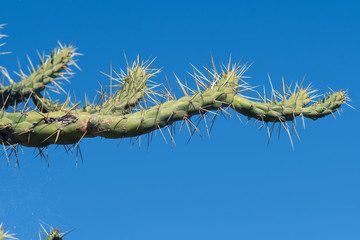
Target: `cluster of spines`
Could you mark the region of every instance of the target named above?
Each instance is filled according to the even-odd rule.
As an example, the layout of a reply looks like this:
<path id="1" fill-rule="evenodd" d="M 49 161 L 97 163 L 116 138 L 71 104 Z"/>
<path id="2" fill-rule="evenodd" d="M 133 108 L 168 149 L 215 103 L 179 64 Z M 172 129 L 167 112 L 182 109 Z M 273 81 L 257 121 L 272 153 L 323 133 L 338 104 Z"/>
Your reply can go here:
<path id="1" fill-rule="evenodd" d="M 39 240 L 63 240 L 66 235 L 70 233 L 70 232 L 61 233 L 61 230 L 59 229 L 51 228 L 49 232 L 41 225 L 42 230 L 39 233 Z M 6 231 L 3 228 L 3 223 L 1 223 L 0 226 L 0 240 L 20 240 L 14 236 L 17 235 L 13 233 L 9 233 L 9 231 L 4 232 Z"/>
<path id="2" fill-rule="evenodd" d="M 41 224 L 42 231 L 39 232 L 39 240 L 63 240 L 65 236 L 69 234 L 71 231 L 63 233 L 61 233 L 61 231 L 62 230 L 51 227 L 49 233 Z"/>
<path id="3" fill-rule="evenodd" d="M 3 223 L 1 223 L 0 226 L 0 240 L 17 240 L 17 237 L 16 239 L 15 234 L 11 233 L 8 232 L 10 231 L 5 231 L 3 228 Z"/>

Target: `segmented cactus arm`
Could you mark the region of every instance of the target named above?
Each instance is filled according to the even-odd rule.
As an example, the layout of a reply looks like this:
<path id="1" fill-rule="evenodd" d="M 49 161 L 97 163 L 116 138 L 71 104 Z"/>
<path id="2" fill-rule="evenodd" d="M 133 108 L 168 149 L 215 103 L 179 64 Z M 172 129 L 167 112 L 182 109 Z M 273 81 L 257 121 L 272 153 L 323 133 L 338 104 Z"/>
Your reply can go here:
<path id="1" fill-rule="evenodd" d="M 173 139 L 171 126 L 176 122 L 183 121 L 196 130 L 196 125 L 192 123 L 191 118 L 196 115 L 204 116 L 210 113 L 225 112 L 232 108 L 236 112 L 264 123 L 279 123 L 287 128 L 286 122 L 292 121 L 299 116 L 313 119 L 317 119 L 336 112 L 347 100 L 347 94 L 343 91 L 331 93 L 309 106 L 314 100 L 310 89 L 298 86 L 292 91 L 285 92 L 285 86 L 283 86 L 283 94 L 278 94 L 273 91 L 271 99 L 254 100 L 244 95 L 247 90 L 254 90 L 249 84 L 243 81 L 244 75 L 249 66 L 237 64 L 232 66 L 230 62 L 218 73 L 215 67 L 204 74 L 194 68 L 193 76 L 197 87 L 194 91 L 177 79 L 184 96 L 178 99 L 174 95 L 171 89 L 158 89 L 156 84 L 151 85 L 151 78 L 160 71 L 150 68 L 151 62 L 141 63 L 139 59 L 127 68 L 127 72 L 114 73 L 118 77 L 113 79 L 111 74 L 111 93 L 102 92 L 98 104 L 91 104 L 86 101 L 84 107 L 78 103 L 72 105 L 69 98 L 63 103 L 52 101 L 44 91 L 52 86 L 58 91 L 62 90 L 58 80 L 73 74 L 68 66 L 73 65 L 77 66 L 73 58 L 76 54 L 74 47 L 62 46 L 54 50 L 48 58 L 40 60 L 41 64 L 36 69 L 30 61 L 31 73 L 27 76 L 20 70 L 20 81 L 16 82 L 12 79 L 4 67 L 0 67 L 2 74 L 11 83 L 7 86 L 0 86 L 1 97 L 0 102 L 0 141 L 5 150 L 16 151 L 18 146 L 22 146 L 42 148 L 51 145 L 64 145 L 77 144 L 84 138 L 100 137 L 109 138 L 120 138 L 135 137 L 166 128 Z M 14 106 L 15 112 L 10 113 L 5 110 L 10 106 Z M 34 107 L 28 107 L 30 98 L 33 100 Z M 18 110 L 19 103 L 23 103 L 23 111 Z M 118 85 L 113 85 L 112 81 L 119 81 Z"/>
<path id="2" fill-rule="evenodd" d="M 72 75 L 69 65 L 73 65 L 76 63 L 70 59 L 76 54 L 71 46 L 69 47 L 54 49 L 51 54 L 46 60 L 40 59 L 41 65 L 35 69 L 31 62 L 31 74 L 27 77 L 22 70 L 19 74 L 21 78 L 20 82 L 15 82 L 10 76 L 4 67 L 1 69 L 2 73 L 10 83 L 10 85 L 0 87 L 0 93 L 1 97 L 0 102 L 0 107 L 5 109 L 9 106 L 25 102 L 32 96 L 40 95 L 48 84 L 52 83 L 57 91 L 62 89 L 58 82 L 61 79 L 67 79 L 67 76 Z"/>
<path id="3" fill-rule="evenodd" d="M 346 92 L 343 91 L 335 92 L 322 97 L 324 98 L 315 103 L 310 106 L 306 107 L 311 101 L 311 97 L 306 89 L 299 89 L 294 95 L 287 99 L 276 102 L 254 102 L 239 96 L 235 96 L 232 105 L 233 109 L 246 116 L 265 122 L 273 122 L 271 123 L 292 121 L 296 116 L 301 116 L 315 120 L 326 116 L 335 112 L 346 102 L 347 96 Z"/>
<path id="4" fill-rule="evenodd" d="M 0 118 L 0 139 L 4 145 L 21 145 L 31 147 L 43 147 L 54 144 L 62 145 L 75 144 L 84 138 L 101 137 L 115 139 L 139 136 L 169 126 L 178 121 L 187 121 L 192 124 L 190 118 L 195 115 L 204 115 L 211 111 L 222 111 L 226 108 L 232 108 L 240 114 L 265 122 L 281 122 L 292 121 L 297 115 L 315 119 L 323 117 L 336 111 L 346 100 L 346 94 L 342 91 L 326 96 L 323 100 L 310 106 L 306 107 L 312 100 L 308 89 L 297 88 L 289 97 L 283 96 L 282 100 L 267 102 L 253 101 L 238 95 L 245 87 L 241 79 L 247 67 L 241 65 L 231 68 L 225 69 L 221 74 L 213 73 L 215 77 L 206 85 L 202 82 L 203 89 L 176 100 L 175 97 L 169 98 L 164 102 L 159 102 L 154 106 L 147 108 L 145 104 L 143 107 L 137 99 L 138 109 L 129 110 L 129 104 L 122 105 L 119 109 L 119 104 L 128 103 L 131 96 L 124 95 L 125 101 L 120 98 L 118 103 L 116 97 L 121 96 L 122 88 L 115 94 L 115 98 L 105 101 L 106 109 L 102 105 L 91 107 L 69 109 L 64 105 L 55 111 L 50 111 L 45 114 L 35 111 L 31 111 L 23 113 L 14 113 L 2 112 Z M 137 63 L 126 78 L 139 74 L 140 82 L 146 82 L 149 78 L 149 70 Z M 109 110 L 115 114 L 104 113 L 104 109 Z M 117 109 L 116 111 L 110 109 Z"/>

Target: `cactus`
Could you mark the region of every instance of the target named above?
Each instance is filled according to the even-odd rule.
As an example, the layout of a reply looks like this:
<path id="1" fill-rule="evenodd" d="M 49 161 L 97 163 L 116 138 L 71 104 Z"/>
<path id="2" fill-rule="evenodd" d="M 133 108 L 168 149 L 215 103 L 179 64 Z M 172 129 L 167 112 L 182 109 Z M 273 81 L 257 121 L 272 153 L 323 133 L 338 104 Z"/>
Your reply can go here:
<path id="1" fill-rule="evenodd" d="M 118 79 L 111 78 L 112 82 L 116 80 L 120 83 L 111 87 L 110 93 L 102 92 L 98 103 L 94 104 L 87 102 L 81 107 L 79 103 L 71 105 L 69 97 L 63 104 L 49 99 L 46 95 L 51 83 L 54 91 L 62 90 L 58 80 L 64 79 L 73 74 L 69 67 L 76 64 L 73 59 L 77 54 L 73 46 L 61 46 L 55 49 L 47 59 L 41 58 L 39 67 L 35 68 L 30 61 L 31 71 L 29 77 L 20 71 L 21 80 L 17 82 L 12 79 L 3 66 L 1 71 L 10 84 L 0 88 L 1 96 L 0 105 L 2 109 L 0 116 L 0 141 L 4 148 L 13 151 L 19 146 L 23 146 L 41 149 L 50 145 L 77 145 L 84 138 L 101 137 L 115 139 L 140 136 L 158 130 L 167 129 L 172 139 L 172 124 L 178 121 L 186 122 L 190 128 L 197 130 L 197 125 L 191 121 L 191 116 L 200 115 L 200 119 L 205 119 L 205 115 L 211 113 L 226 112 L 229 108 L 249 118 L 255 119 L 264 123 L 280 123 L 289 134 L 289 126 L 287 122 L 292 121 L 299 116 L 303 118 L 317 119 L 336 112 L 347 99 L 346 91 L 340 91 L 328 94 L 313 104 L 308 106 L 314 99 L 310 87 L 303 87 L 303 84 L 297 85 L 292 91 L 283 84 L 283 88 L 281 92 L 272 91 L 270 99 L 263 98 L 255 102 L 242 94 L 246 91 L 254 89 L 243 81 L 244 75 L 249 66 L 237 64 L 224 66 L 221 72 L 217 72 L 215 66 L 213 70 L 207 70 L 210 77 L 206 77 L 195 68 L 193 76 L 197 86 L 196 90 L 191 89 L 177 79 L 184 96 L 177 99 L 170 89 L 156 90 L 155 85 L 149 85 L 150 78 L 160 71 L 150 68 L 151 62 L 142 62 L 138 59 L 132 65 L 127 67 L 127 73 L 117 73 Z M 5 110 L 10 107 L 14 108 L 13 113 Z M 31 106 L 30 99 L 35 106 Z"/>
<path id="2" fill-rule="evenodd" d="M 282 92 L 272 90 L 270 98 L 262 97 L 254 101 L 242 93 L 255 90 L 242 79 L 249 66 L 229 63 L 219 74 L 214 64 L 213 70 L 207 69 L 208 78 L 195 68 L 193 76 L 197 87 L 195 91 L 177 79 L 184 96 L 180 98 L 176 98 L 172 91 L 164 87 L 160 90 L 156 90 L 157 85 L 148 84 L 150 78 L 160 71 L 150 67 L 151 61 L 142 62 L 138 59 L 132 65 L 127 67 L 127 72 L 116 73 L 116 79 L 111 76 L 111 81 L 117 80 L 119 84 L 111 86 L 109 93 L 102 91 L 97 104 L 87 102 L 82 106 L 78 103 L 72 105 L 69 97 L 63 104 L 52 100 L 47 96 L 46 90 L 63 91 L 59 81 L 73 75 L 70 66 L 77 66 L 73 58 L 78 55 L 73 46 L 61 46 L 53 50 L 47 58 L 41 57 L 39 66 L 35 68 L 31 62 L 31 72 L 28 77 L 22 70 L 18 75 L 22 78 L 17 82 L 10 77 L 5 67 L 0 66 L 1 74 L 11 83 L 6 86 L 0 85 L 1 98 L 0 103 L 1 110 L 0 117 L 0 140 L 9 162 L 8 151 L 15 152 L 17 164 L 17 148 L 22 146 L 41 149 L 50 145 L 71 145 L 76 146 L 84 138 L 101 137 L 115 139 L 140 136 L 158 130 L 167 129 L 172 139 L 173 128 L 171 126 L 177 121 L 185 122 L 191 129 L 191 134 L 197 130 L 197 124 L 192 122 L 191 117 L 198 115 L 206 122 L 207 115 L 213 113 L 216 117 L 219 112 L 228 114 L 227 110 L 232 109 L 237 113 L 266 124 L 281 124 L 290 135 L 288 122 L 294 121 L 295 117 L 308 118 L 315 120 L 336 112 L 348 100 L 347 93 L 342 90 L 325 95 L 316 100 L 310 87 L 304 87 L 302 82 L 292 90 L 283 83 Z M 44 229 L 39 239 L 52 240 L 61 240 L 68 233 L 62 233 L 57 229 L 53 229 L 48 233 Z M 0 240 L 15 239 L 14 235 L 4 231 L 1 223 L 0 228 Z M 6 110 L 13 107 L 12 112 Z M 0 39 L 6 36 L 0 34 Z"/>

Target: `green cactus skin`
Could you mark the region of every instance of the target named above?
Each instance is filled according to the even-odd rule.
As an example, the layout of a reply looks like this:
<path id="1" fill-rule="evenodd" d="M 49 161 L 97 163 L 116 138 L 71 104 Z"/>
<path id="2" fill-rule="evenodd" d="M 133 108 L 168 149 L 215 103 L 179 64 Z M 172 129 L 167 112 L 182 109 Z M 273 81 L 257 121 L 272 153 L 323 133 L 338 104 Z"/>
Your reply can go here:
<path id="1" fill-rule="evenodd" d="M 3 145 L 19 145 L 39 148 L 54 144 L 61 145 L 75 144 L 83 138 L 100 137 L 115 139 L 139 136 L 168 126 L 177 121 L 189 121 L 192 116 L 205 114 L 210 111 L 223 111 L 227 108 L 231 108 L 242 115 L 262 121 L 271 123 L 292 121 L 295 117 L 300 116 L 313 119 L 317 119 L 333 113 L 346 101 L 347 95 L 342 91 L 327 95 L 323 100 L 310 106 L 306 107 L 312 100 L 308 89 L 299 88 L 288 97 L 284 94 L 282 100 L 274 101 L 253 101 L 239 95 L 238 93 L 244 91 L 244 85 L 238 84 L 247 66 L 239 66 L 229 67 L 220 74 L 213 73 L 214 78 L 206 85 L 197 78 L 197 84 L 203 84 L 203 89 L 178 99 L 164 94 L 160 96 L 168 101 L 162 102 L 154 100 L 155 106 L 150 107 L 144 106 L 140 103 L 155 94 L 148 89 L 146 83 L 155 73 L 144 64 L 136 62 L 132 68 L 128 67 L 128 73 L 123 75 L 122 84 L 112 96 L 108 96 L 104 102 L 95 106 L 87 104 L 82 108 L 77 105 L 69 108 L 69 100 L 62 104 L 50 100 L 41 95 L 42 90 L 66 69 L 74 54 L 73 47 L 68 47 L 54 50 L 49 58 L 27 78 L 0 89 L 4 99 L 0 116 L 0 140 Z M 30 96 L 38 110 L 9 113 L 5 111 L 6 107 L 21 102 L 28 101 Z"/>
<path id="2" fill-rule="evenodd" d="M 132 108 L 139 104 L 139 102 L 144 96 L 146 92 L 147 88 L 146 84 L 148 79 L 152 76 L 152 74 L 148 74 L 145 68 L 138 65 L 134 67 L 124 79 L 121 89 L 118 90 L 116 95 L 112 98 L 108 99 L 101 107 L 100 113 L 105 114 L 113 115 L 119 113 L 123 115 L 124 114 L 130 113 Z"/>

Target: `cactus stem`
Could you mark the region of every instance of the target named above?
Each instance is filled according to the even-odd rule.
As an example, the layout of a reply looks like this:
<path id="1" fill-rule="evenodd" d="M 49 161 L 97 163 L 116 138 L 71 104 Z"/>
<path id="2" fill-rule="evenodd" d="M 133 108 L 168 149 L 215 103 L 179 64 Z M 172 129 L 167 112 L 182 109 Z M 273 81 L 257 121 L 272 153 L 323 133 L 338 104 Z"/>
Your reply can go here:
<path id="1" fill-rule="evenodd" d="M 264 86 L 262 95 L 245 80 L 245 74 L 251 64 L 231 64 L 231 57 L 227 65 L 221 65 L 219 73 L 214 63 L 214 59 L 211 56 L 212 69 L 206 68 L 204 73 L 194 66 L 190 74 L 195 83 L 194 90 L 189 86 L 187 79 L 181 82 L 175 74 L 175 79 L 184 97 L 176 98 L 171 88 L 152 82 L 151 78 L 161 70 L 152 68 L 153 60 L 141 62 L 139 56 L 133 63 L 129 63 L 125 54 L 126 71 L 115 72 L 111 63 L 109 76 L 110 86 L 101 86 L 96 98 L 90 103 L 85 95 L 85 103 L 82 107 L 74 95 L 72 104 L 69 93 L 65 102 L 52 101 L 47 95 L 47 90 L 58 92 L 65 92 L 59 80 L 69 81 L 68 77 L 72 76 L 71 66 L 78 67 L 74 58 L 79 55 L 74 47 L 59 44 L 59 48 L 53 50 L 49 56 L 39 56 L 41 65 L 36 68 L 28 56 L 30 74 L 27 76 L 19 65 L 18 83 L 11 78 L 5 67 L 0 67 L 1 73 L 11 84 L 0 87 L 1 98 L 0 139 L 8 160 L 14 152 L 17 161 L 17 149 L 21 146 L 37 148 L 40 156 L 48 159 L 48 145 L 65 145 L 66 152 L 76 150 L 77 156 L 81 156 L 79 145 L 83 138 L 103 137 L 112 139 L 137 138 L 140 146 L 141 135 L 148 134 L 148 141 L 152 139 L 154 131 L 158 130 L 167 143 L 164 128 L 169 132 L 172 145 L 176 145 L 173 137 L 176 122 L 181 122 L 179 131 L 186 125 L 191 139 L 196 132 L 200 135 L 199 124 L 204 121 L 209 136 L 217 116 L 231 117 L 229 110 L 232 109 L 240 120 L 239 114 L 262 124 L 260 128 L 266 126 L 270 142 L 276 122 L 279 125 L 279 134 L 283 127 L 293 146 L 290 129 L 299 137 L 295 124 L 296 117 L 300 116 L 305 127 L 304 118 L 317 119 L 331 114 L 335 119 L 334 113 L 349 101 L 346 91 L 332 92 L 319 97 L 310 85 L 304 88 L 304 77 L 301 83 L 287 86 L 283 77 L 280 91 L 275 91 L 269 73 L 268 76 L 271 90 L 268 96 Z M 258 97 L 247 96 L 244 92 L 255 92 Z M 7 107 L 12 107 L 14 112 L 7 111 Z M 166 78 L 168 87 L 170 81 Z"/>

